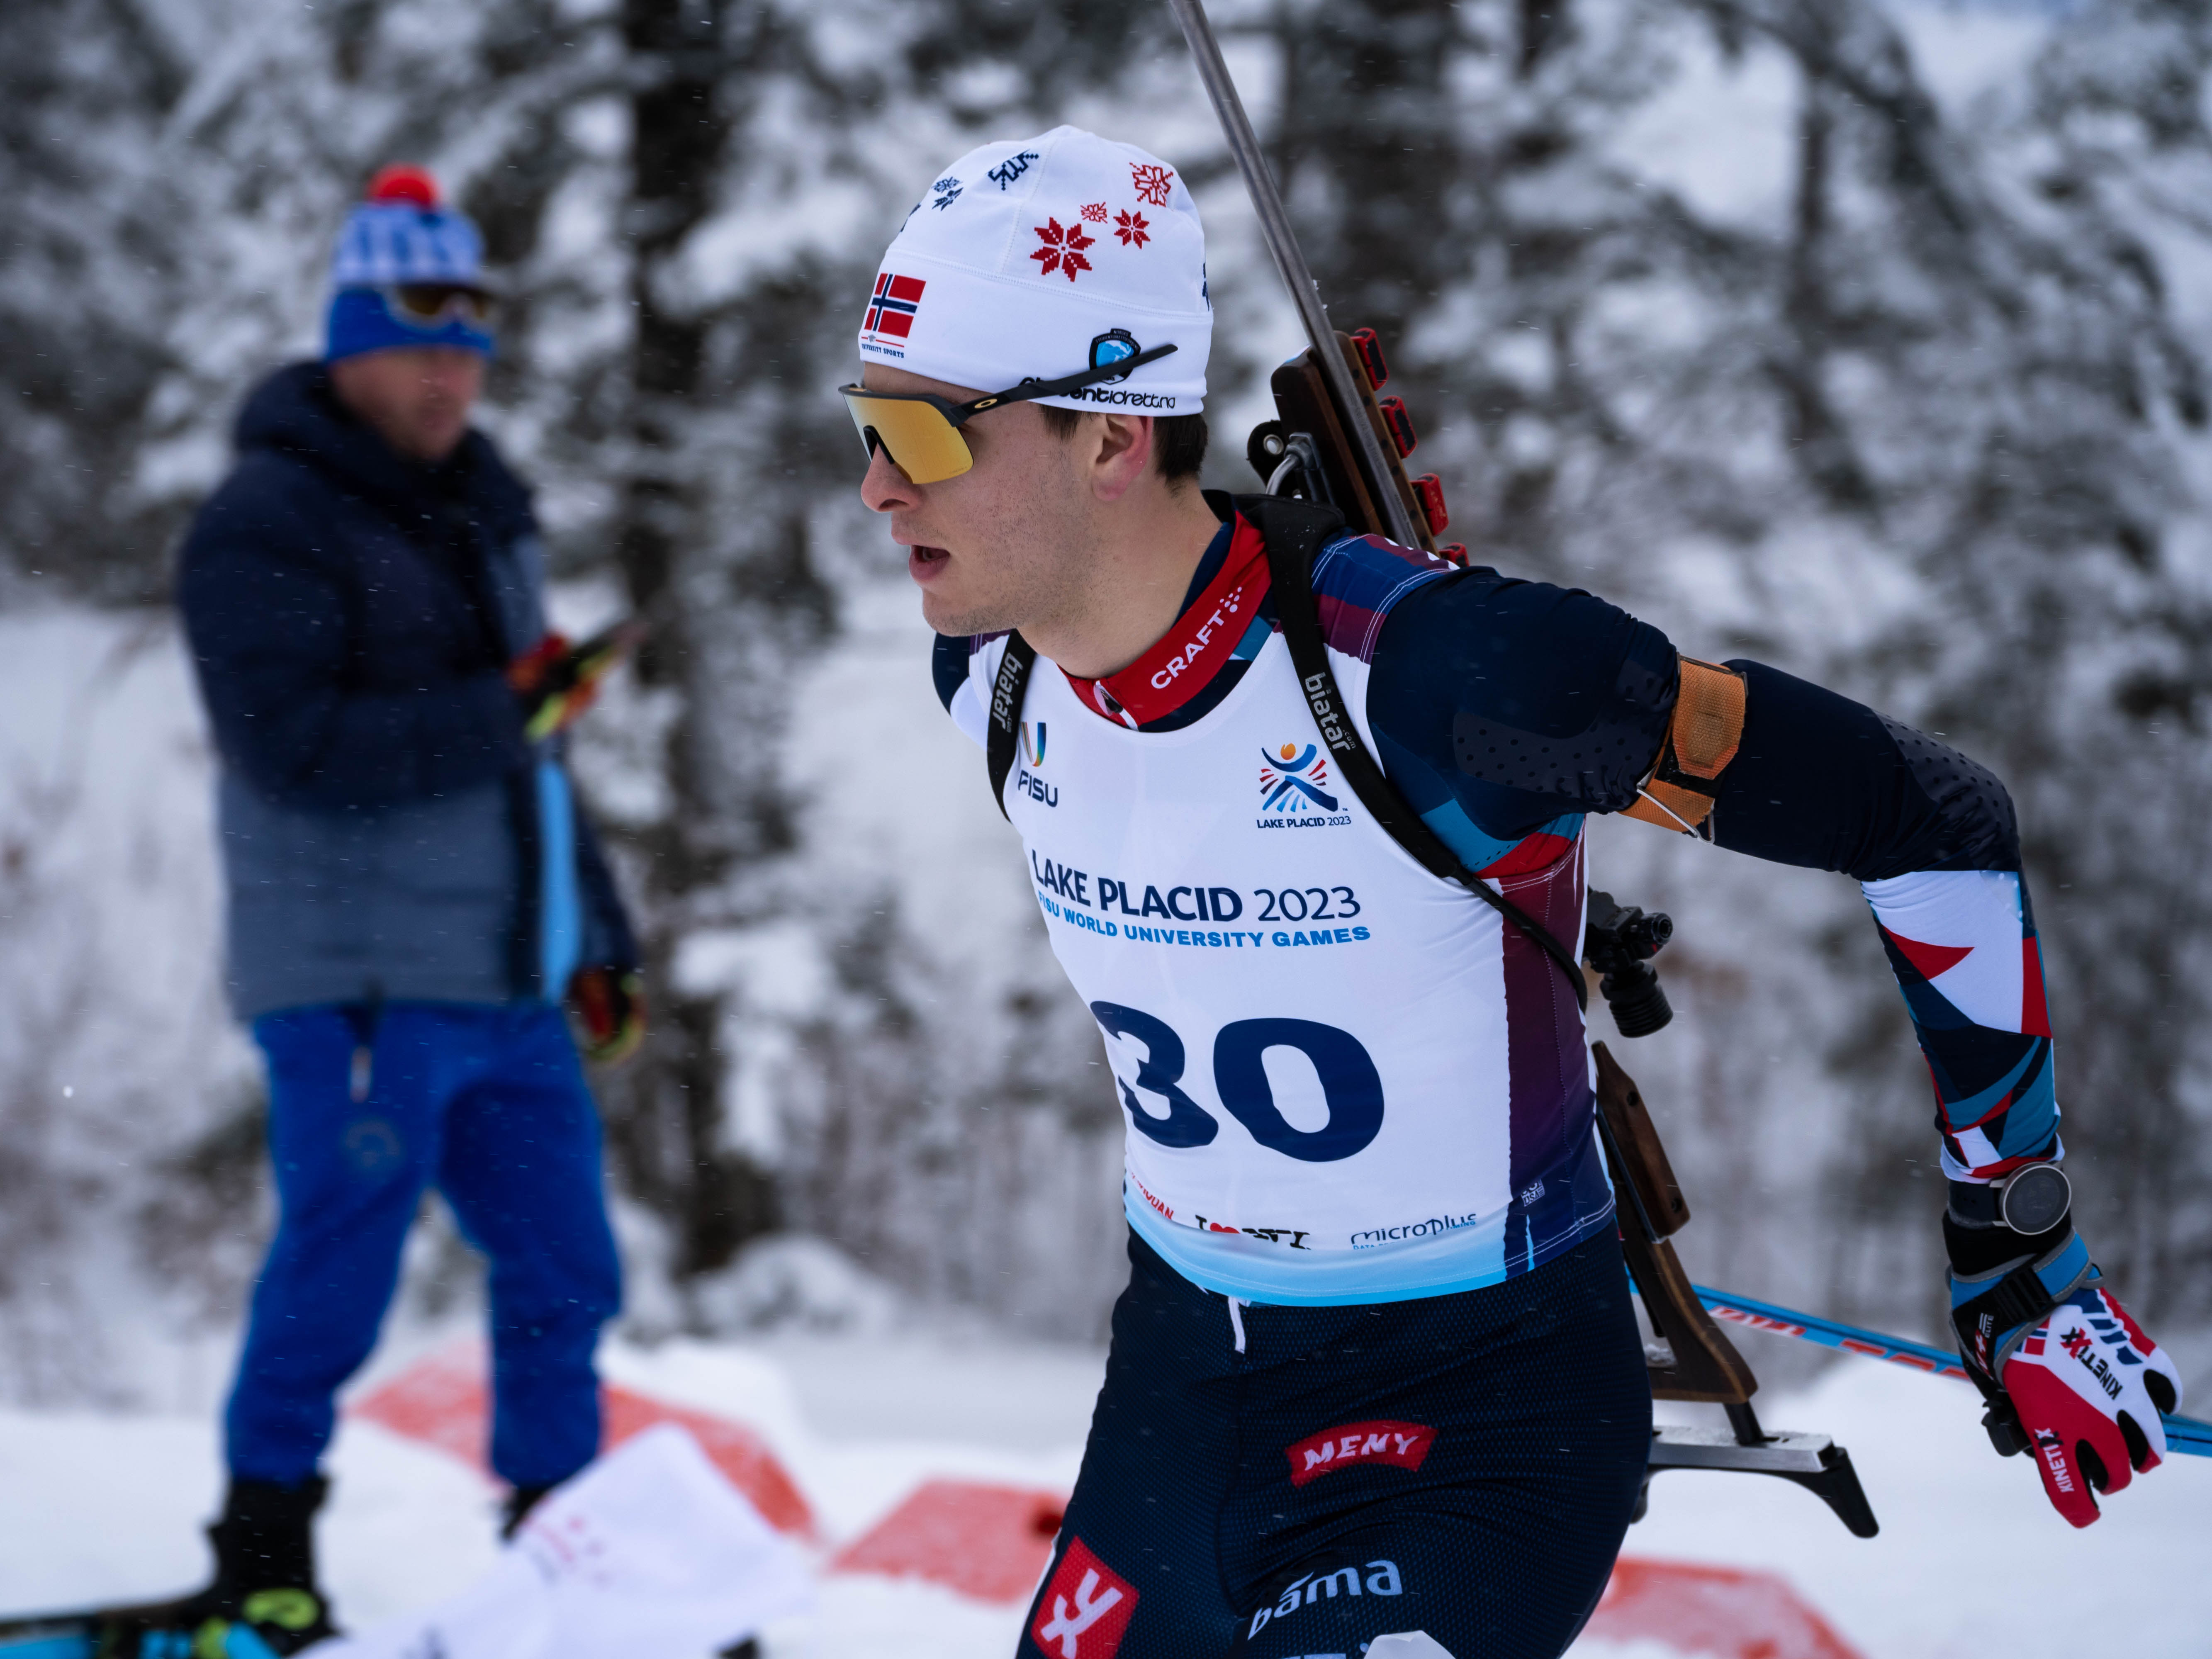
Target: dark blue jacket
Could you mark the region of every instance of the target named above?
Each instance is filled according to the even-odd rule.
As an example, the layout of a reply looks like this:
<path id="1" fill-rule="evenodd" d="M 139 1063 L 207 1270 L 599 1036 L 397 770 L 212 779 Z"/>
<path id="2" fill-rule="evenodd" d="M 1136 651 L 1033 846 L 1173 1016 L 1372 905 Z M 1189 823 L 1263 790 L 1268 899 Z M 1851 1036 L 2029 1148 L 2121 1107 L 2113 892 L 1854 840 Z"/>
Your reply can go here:
<path id="1" fill-rule="evenodd" d="M 543 634 L 542 552 L 526 491 L 483 434 L 471 431 L 453 457 L 436 468 L 406 461 L 337 402 L 319 363 L 282 369 L 251 394 L 237 425 L 237 465 L 198 514 L 182 551 L 178 593 L 222 764 L 219 807 L 229 894 L 229 981 L 234 1007 L 245 1018 L 282 1006 L 378 998 L 491 1003 L 562 994 L 546 973 L 556 962 L 635 965 L 633 935 L 598 848 L 580 814 L 568 815 L 558 750 L 527 744 L 503 666 Z M 541 850 L 567 843 L 574 859 L 547 868 Z"/>

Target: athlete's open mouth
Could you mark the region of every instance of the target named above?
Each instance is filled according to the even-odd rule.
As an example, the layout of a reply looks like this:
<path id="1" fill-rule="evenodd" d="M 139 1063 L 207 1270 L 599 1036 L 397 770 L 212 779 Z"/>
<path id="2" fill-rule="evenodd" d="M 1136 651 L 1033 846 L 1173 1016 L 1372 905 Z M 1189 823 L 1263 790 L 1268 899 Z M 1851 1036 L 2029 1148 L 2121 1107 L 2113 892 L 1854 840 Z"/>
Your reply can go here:
<path id="1" fill-rule="evenodd" d="M 918 580 L 925 580 L 937 572 L 950 557 L 949 552 L 942 547 L 925 544 L 915 544 L 909 547 L 909 573 Z"/>

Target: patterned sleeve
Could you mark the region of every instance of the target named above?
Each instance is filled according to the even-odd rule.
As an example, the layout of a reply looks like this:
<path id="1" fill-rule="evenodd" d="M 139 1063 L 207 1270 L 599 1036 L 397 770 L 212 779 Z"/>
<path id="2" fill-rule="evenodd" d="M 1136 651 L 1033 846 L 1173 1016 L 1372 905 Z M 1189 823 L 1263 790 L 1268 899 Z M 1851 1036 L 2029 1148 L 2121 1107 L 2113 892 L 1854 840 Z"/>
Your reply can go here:
<path id="1" fill-rule="evenodd" d="M 1756 662 L 1735 661 L 1747 680 L 1747 719 L 1738 753 L 1722 775 L 1711 823 L 1717 844 L 1773 861 L 1846 872 L 1862 883 L 1933 1080 L 1947 1175 L 1986 1182 L 2024 1163 L 2061 1156 L 2051 1035 L 2038 945 L 2011 799 L 1993 774 L 1942 744 L 1849 700 Z M 1449 846 L 1480 873 L 1501 876 L 1551 855 L 1588 811 L 1616 811 L 1632 805 L 1663 742 L 1680 684 L 1674 648 L 1661 632 L 1591 595 L 1473 569 L 1406 592 L 1366 641 L 1373 665 L 1367 708 L 1388 775 Z"/>
<path id="2" fill-rule="evenodd" d="M 2052 1044 L 2037 939 L 2011 800 L 1991 772 L 1942 744 L 1834 694 L 1753 661 L 1729 663 L 1747 677 L 1747 720 L 1739 755 L 1722 775 L 1712 819 L 1716 843 L 1778 862 L 1843 871 L 1860 881 L 1912 1019 L 1934 1087 L 1947 1176 L 1985 1182 L 2028 1162 L 2061 1156 Z"/>
<path id="3" fill-rule="evenodd" d="M 1663 740 L 1675 698 L 1675 654 L 1664 634 L 1588 592 L 1507 578 L 1479 568 L 1453 574 L 1407 592 L 1389 610 L 1374 648 L 1367 708 L 1386 773 L 1429 825 L 1474 870 L 1496 877 L 1546 862 L 1577 833 L 1583 815 L 1630 806 Z M 1316 569 L 1317 589 L 1334 573 Z"/>

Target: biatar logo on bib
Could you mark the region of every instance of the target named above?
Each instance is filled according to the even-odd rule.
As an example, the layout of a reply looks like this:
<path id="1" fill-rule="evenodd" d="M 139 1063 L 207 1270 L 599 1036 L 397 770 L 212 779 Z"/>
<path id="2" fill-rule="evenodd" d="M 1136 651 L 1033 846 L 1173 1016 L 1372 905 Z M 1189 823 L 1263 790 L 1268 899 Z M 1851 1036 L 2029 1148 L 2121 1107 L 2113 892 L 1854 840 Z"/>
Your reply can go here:
<path id="1" fill-rule="evenodd" d="M 1301 750 L 1296 743 L 1284 743 L 1273 754 L 1261 750 L 1260 828 L 1340 826 L 1351 824 L 1351 816 L 1340 811 L 1339 799 L 1322 787 L 1328 783 L 1328 760 L 1310 741 Z"/>

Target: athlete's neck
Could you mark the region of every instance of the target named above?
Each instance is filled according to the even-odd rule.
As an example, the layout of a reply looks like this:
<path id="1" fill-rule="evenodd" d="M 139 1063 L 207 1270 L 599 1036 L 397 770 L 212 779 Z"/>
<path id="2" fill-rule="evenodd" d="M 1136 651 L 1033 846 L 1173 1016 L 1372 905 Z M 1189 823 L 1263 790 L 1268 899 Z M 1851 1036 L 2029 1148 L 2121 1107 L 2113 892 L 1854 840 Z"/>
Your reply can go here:
<path id="1" fill-rule="evenodd" d="M 1220 525 L 1194 480 L 1171 490 L 1147 479 L 1152 487 L 1131 490 L 1095 520 L 1081 583 L 1054 616 L 1021 623 L 1022 634 L 1040 653 L 1072 674 L 1091 679 L 1106 678 L 1133 661 L 1171 628 L 1182 612 L 1191 580 Z"/>

